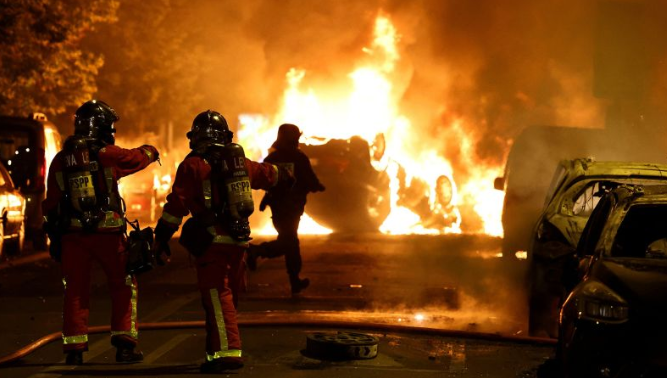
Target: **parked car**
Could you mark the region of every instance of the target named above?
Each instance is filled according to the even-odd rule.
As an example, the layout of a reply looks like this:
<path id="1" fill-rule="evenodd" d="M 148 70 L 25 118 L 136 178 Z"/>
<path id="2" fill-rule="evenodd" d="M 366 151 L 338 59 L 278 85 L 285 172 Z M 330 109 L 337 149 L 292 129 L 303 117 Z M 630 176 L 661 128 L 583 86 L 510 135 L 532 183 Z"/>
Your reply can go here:
<path id="1" fill-rule="evenodd" d="M 591 213 L 596 206 L 602 194 L 624 184 L 637 184 L 650 185 L 667 184 L 667 165 L 644 163 L 595 161 L 591 159 L 562 160 L 558 165 L 548 190 L 545 205 L 534 226 L 528 251 L 529 268 L 528 272 L 529 286 L 529 335 L 557 338 L 558 328 L 558 315 L 560 307 L 577 279 L 568 274 L 572 265 L 576 265 L 575 250 L 581 234 Z"/>
<path id="2" fill-rule="evenodd" d="M 43 114 L 36 113 L 28 117 L 14 117 L 0 116 L 0 160 L 6 165 L 15 185 L 26 199 L 26 237 L 33 242 L 34 248 L 40 250 L 47 248 L 48 239 L 42 229 L 43 217 L 41 210 L 41 203 L 45 197 L 46 187 L 45 183 L 49 165 L 54 156 L 61 148 L 61 137 L 56 126 L 48 120 Z"/>
<path id="3" fill-rule="evenodd" d="M 0 161 L 0 258 L 3 258 L 7 255 L 15 255 L 20 254 L 24 247 L 25 233 L 25 212 L 26 202 L 20 192 L 16 189 L 9 173 L 4 165 Z"/>
<path id="4" fill-rule="evenodd" d="M 580 280 L 563 305 L 561 310 L 557 356 L 562 363 L 567 377 L 667 377 L 667 280 L 667 186 L 627 186 L 623 185 L 604 195 L 588 221 L 578 244 L 576 252 L 581 261 L 578 274 Z"/>

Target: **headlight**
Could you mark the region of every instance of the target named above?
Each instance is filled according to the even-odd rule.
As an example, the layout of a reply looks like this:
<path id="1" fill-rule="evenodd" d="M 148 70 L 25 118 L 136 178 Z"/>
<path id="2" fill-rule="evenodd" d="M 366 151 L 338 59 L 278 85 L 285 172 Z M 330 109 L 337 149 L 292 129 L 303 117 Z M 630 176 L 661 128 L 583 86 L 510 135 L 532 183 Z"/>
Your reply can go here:
<path id="1" fill-rule="evenodd" d="M 628 320 L 628 305 L 625 300 L 602 283 L 595 281 L 588 281 L 583 287 L 577 302 L 579 317 L 583 319 L 589 319 L 597 322 L 616 323 L 622 323 Z"/>

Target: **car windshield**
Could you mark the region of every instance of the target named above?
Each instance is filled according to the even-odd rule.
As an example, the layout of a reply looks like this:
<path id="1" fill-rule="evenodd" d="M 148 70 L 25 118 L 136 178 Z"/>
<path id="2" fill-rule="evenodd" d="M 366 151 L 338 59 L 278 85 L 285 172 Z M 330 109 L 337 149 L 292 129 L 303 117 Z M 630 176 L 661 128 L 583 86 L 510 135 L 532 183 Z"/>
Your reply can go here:
<path id="1" fill-rule="evenodd" d="M 658 205 L 636 205 L 631 208 L 624 217 L 619 227 L 611 249 L 611 257 L 648 258 L 663 258 L 667 257 L 665 251 L 658 253 L 662 243 L 657 241 L 667 238 L 667 204 L 662 204 Z"/>
<path id="2" fill-rule="evenodd" d="M 0 130 L 0 159 L 6 164 L 17 152 L 22 147 L 27 147 L 35 145 L 36 138 L 32 130 L 25 128 L 20 128 L 9 125 L 4 125 Z"/>

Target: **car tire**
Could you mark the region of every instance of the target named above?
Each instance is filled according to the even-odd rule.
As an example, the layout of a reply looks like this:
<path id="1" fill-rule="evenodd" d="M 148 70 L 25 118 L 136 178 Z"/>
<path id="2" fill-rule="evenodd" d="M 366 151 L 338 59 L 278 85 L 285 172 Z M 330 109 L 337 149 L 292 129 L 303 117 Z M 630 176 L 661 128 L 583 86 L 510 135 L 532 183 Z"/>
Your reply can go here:
<path id="1" fill-rule="evenodd" d="M 16 256 L 20 255 L 24 249 L 25 239 L 25 221 L 23 221 L 18 231 L 17 236 L 10 241 L 6 242 L 5 249 L 7 255 Z"/>

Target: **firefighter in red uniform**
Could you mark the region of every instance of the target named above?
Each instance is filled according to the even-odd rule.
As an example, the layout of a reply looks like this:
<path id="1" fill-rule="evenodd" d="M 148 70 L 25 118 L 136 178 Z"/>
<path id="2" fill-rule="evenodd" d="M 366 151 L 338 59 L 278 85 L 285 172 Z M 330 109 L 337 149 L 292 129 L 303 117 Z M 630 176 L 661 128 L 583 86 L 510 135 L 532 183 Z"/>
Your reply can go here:
<path id="1" fill-rule="evenodd" d="M 288 185 L 293 178 L 288 172 L 268 163 L 257 163 L 245 158 L 242 146 L 231 142 L 233 136 L 224 117 L 217 112 L 209 110 L 196 115 L 191 130 L 187 134 L 192 151 L 179 166 L 174 183 L 155 231 L 155 242 L 154 249 L 158 263 L 162 254 L 170 255 L 168 242 L 187 214 L 193 215 L 184 225 L 179 241 L 196 259 L 198 284 L 206 317 L 206 360 L 201 366 L 201 373 L 219 373 L 243 367 L 241 343 L 236 317 L 237 291 L 242 278 L 244 264 L 243 259 L 250 237 L 248 218 L 254 209 L 251 189 L 267 189 L 279 183 Z"/>
<path id="2" fill-rule="evenodd" d="M 145 145 L 135 149 L 125 149 L 115 145 L 114 124 L 119 118 L 113 109 L 104 102 L 93 100 L 85 103 L 76 111 L 74 134 L 65 141 L 63 149 L 54 157 L 49 170 L 47 185 L 47 196 L 42 205 L 45 221 L 44 227 L 51 241 L 50 251 L 53 258 L 61 263 L 64 288 L 63 329 L 62 335 L 67 364 L 78 365 L 83 363 L 83 353 L 88 347 L 88 327 L 91 266 L 93 259 L 100 263 L 107 276 L 112 302 L 111 331 L 111 344 L 117 348 L 116 361 L 126 363 L 137 362 L 143 359 L 141 352 L 135 350 L 137 343 L 137 285 L 135 277 L 126 273 L 125 224 L 122 202 L 118 190 L 118 179 L 141 170 L 158 159 L 158 151 L 152 146 Z"/>

